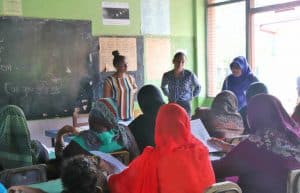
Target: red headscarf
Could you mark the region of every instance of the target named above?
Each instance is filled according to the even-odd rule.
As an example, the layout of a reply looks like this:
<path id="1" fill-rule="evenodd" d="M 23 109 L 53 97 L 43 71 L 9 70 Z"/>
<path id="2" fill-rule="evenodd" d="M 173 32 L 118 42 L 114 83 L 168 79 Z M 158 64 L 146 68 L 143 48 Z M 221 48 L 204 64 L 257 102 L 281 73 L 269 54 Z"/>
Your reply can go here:
<path id="1" fill-rule="evenodd" d="M 108 183 L 111 193 L 201 193 L 209 186 L 215 183 L 215 177 L 211 165 L 207 148 L 203 144 L 193 137 L 190 131 L 190 120 L 185 110 L 177 104 L 171 103 L 161 107 L 157 115 L 155 131 L 155 141 L 156 147 L 146 147 L 143 153 L 132 162 L 127 169 L 122 172 L 122 173 L 111 176 Z"/>

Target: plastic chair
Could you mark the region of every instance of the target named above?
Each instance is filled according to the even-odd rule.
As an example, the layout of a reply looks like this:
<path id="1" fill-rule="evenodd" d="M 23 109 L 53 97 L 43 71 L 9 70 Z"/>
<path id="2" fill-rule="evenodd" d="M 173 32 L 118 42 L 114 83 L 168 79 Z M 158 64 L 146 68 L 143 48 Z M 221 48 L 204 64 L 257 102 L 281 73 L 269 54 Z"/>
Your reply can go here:
<path id="1" fill-rule="evenodd" d="M 300 193 L 300 169 L 295 169 L 297 170 L 292 170 L 288 173 L 287 184 L 287 193 Z"/>
<path id="2" fill-rule="evenodd" d="M 45 164 L 38 164 L 40 165 L 35 165 L 17 168 L 11 169 L 7 169 L 1 172 L 0 175 L 0 181 L 6 186 L 4 187 L 9 187 L 15 185 L 27 185 L 31 184 L 44 182 L 47 181 L 47 175 L 46 168 L 47 168 Z"/>
<path id="3" fill-rule="evenodd" d="M 242 191 L 238 185 L 232 182 L 224 181 L 226 182 L 222 182 L 216 183 L 212 185 L 203 192 L 205 193 L 242 193 Z"/>

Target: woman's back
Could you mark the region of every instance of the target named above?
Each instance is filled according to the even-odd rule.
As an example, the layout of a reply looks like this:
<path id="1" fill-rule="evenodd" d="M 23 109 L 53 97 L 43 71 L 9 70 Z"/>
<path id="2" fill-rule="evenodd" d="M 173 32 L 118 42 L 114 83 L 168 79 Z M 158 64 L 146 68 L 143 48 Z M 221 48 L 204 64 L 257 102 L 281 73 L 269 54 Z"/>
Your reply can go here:
<path id="1" fill-rule="evenodd" d="M 215 179 L 210 162 L 207 148 L 200 142 L 193 137 L 190 131 L 190 120 L 185 110 L 178 105 L 171 103 L 161 107 L 157 115 L 155 131 L 155 147 L 146 147 L 141 155 L 136 158 L 129 166 L 126 170 L 118 174 L 112 175 L 109 179 L 109 187 L 111 193 L 169 193 L 196 193 L 203 192 L 206 188 L 214 183 Z M 169 121 L 172 116 L 173 121 Z"/>
<path id="2" fill-rule="evenodd" d="M 238 183 L 242 189 L 243 193 L 264 193 L 268 192 L 277 193 L 282 193 L 286 192 L 287 174 L 291 169 L 295 169 L 300 167 L 300 162 L 293 159 L 289 159 L 282 156 L 277 155 L 271 152 L 258 147 L 252 142 L 247 139 L 241 143 L 230 152 L 227 154 L 225 158 L 214 162 L 213 163 L 215 174 L 218 178 L 221 178 L 229 176 L 239 176 L 239 180 Z"/>

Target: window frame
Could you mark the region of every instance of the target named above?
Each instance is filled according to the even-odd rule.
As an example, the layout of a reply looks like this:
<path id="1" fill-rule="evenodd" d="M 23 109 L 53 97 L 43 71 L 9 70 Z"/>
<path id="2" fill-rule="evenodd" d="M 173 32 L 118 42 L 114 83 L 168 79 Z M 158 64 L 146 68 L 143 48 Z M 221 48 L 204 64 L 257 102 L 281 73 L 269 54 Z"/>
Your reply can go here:
<path id="1" fill-rule="evenodd" d="M 300 1 L 298 0 L 291 1 L 284 3 L 275 4 L 258 7 L 254 7 L 255 0 L 224 0 L 223 2 L 213 3 L 208 3 L 209 0 L 205 0 L 205 47 L 206 51 L 205 55 L 206 73 L 206 98 L 211 99 L 215 98 L 213 97 L 208 95 L 209 87 L 209 75 L 208 71 L 209 67 L 208 60 L 208 30 L 209 32 L 208 25 L 208 9 L 212 7 L 215 7 L 240 2 L 245 2 L 245 20 L 246 18 L 245 25 L 246 23 L 245 30 L 245 41 L 246 39 L 245 46 L 245 51 L 248 62 L 251 69 L 255 68 L 254 64 L 252 62 L 255 56 L 254 55 L 254 44 L 255 42 L 253 41 L 254 37 L 253 16 L 254 14 L 259 13 L 278 10 L 288 8 L 300 6 Z"/>

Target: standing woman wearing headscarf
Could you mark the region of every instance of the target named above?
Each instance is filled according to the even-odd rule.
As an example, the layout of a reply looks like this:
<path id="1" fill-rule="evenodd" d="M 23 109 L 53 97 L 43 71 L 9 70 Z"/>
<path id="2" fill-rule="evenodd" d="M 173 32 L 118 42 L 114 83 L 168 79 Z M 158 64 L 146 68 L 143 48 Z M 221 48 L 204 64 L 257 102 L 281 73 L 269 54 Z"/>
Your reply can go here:
<path id="1" fill-rule="evenodd" d="M 139 105 L 141 110 L 142 110 L 143 114 L 139 115 L 134 121 L 130 123 L 129 127 L 136 140 L 140 150 L 142 151 L 146 146 L 154 146 L 154 134 L 155 122 L 156 116 L 161 105 L 165 104 L 164 103 L 160 90 L 156 87 L 152 85 L 147 85 L 142 87 L 139 91 L 137 96 Z"/>
<path id="2" fill-rule="evenodd" d="M 184 109 L 178 105 L 173 103 L 172 103 L 161 106 L 156 119 L 155 134 L 155 147 L 146 147 L 141 155 L 134 160 L 122 173 L 111 175 L 108 181 L 109 187 L 111 193 L 200 193 L 215 182 L 215 178 L 212 169 L 207 148 L 199 141 L 192 136 L 190 129 L 190 120 L 188 115 Z"/>
<path id="3" fill-rule="evenodd" d="M 226 77 L 223 84 L 222 90 L 229 90 L 233 92 L 236 96 L 238 100 L 238 109 L 240 109 L 244 106 L 246 105 L 246 98 L 245 93 L 250 84 L 259 80 L 254 76 L 249 67 L 249 65 L 245 57 L 241 56 L 240 56 L 238 57 L 237 57 L 231 62 L 230 67 L 232 74 Z"/>
<path id="4" fill-rule="evenodd" d="M 238 183 L 244 193 L 267 193 L 265 192 L 279 193 L 286 192 L 286 184 L 288 173 L 289 171 L 300 167 L 300 128 L 288 114 L 285 110 L 280 102 L 276 97 L 266 94 L 259 94 L 252 98 L 248 106 L 248 114 L 249 124 L 251 129 L 249 138 L 241 142 L 235 147 L 223 158 L 221 160 L 213 161 L 214 170 L 217 178 L 223 178 L 229 176 L 238 176 L 239 180 Z"/>
<path id="5" fill-rule="evenodd" d="M 7 169 L 28 166 L 39 163 L 43 163 L 49 159 L 47 150 L 43 147 L 41 143 L 35 140 L 31 141 L 26 119 L 22 109 L 17 106 L 13 105 L 7 105 L 0 110 L 0 165 L 3 169 Z"/>

